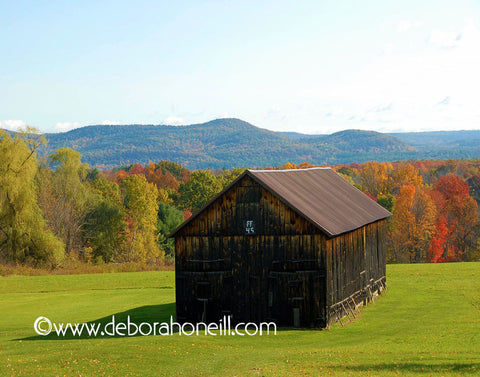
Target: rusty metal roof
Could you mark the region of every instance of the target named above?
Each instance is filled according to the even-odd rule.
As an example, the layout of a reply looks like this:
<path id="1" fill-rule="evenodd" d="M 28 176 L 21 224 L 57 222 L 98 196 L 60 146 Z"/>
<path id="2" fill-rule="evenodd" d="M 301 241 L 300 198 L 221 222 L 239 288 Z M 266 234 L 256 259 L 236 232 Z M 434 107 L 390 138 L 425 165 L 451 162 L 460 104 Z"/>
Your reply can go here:
<path id="1" fill-rule="evenodd" d="M 271 170 L 247 170 L 220 193 L 213 198 L 202 208 L 171 233 L 168 237 L 173 236 L 195 218 L 214 201 L 246 175 L 251 177 L 267 190 L 271 192 L 287 205 L 316 226 L 330 237 L 336 236 L 359 228 L 363 226 L 388 217 L 392 214 L 344 179 L 330 168 L 310 168 L 308 169 Z"/>
<path id="2" fill-rule="evenodd" d="M 248 171 L 255 180 L 268 189 L 293 209 L 313 223 L 329 236 L 335 236 L 361 227 L 368 224 L 388 217 L 392 214 L 351 184 L 330 168 L 311 168 L 309 169 L 274 170 L 252 170 Z"/>

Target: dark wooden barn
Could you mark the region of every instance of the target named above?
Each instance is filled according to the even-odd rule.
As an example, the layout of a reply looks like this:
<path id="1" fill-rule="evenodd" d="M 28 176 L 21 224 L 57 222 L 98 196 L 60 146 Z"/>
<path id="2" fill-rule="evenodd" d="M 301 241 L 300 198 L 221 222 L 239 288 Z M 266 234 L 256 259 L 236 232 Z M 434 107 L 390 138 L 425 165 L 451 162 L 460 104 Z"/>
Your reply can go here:
<path id="1" fill-rule="evenodd" d="M 352 185 L 330 168 L 314 168 L 297 170 L 248 170 L 171 234 L 175 239 L 176 300 L 177 320 L 181 322 L 217 321 L 229 314 L 234 322 L 251 322 L 274 321 L 278 326 L 325 327 L 337 321 L 357 305 L 383 290 L 386 281 L 385 262 L 386 220 L 391 214 Z"/>

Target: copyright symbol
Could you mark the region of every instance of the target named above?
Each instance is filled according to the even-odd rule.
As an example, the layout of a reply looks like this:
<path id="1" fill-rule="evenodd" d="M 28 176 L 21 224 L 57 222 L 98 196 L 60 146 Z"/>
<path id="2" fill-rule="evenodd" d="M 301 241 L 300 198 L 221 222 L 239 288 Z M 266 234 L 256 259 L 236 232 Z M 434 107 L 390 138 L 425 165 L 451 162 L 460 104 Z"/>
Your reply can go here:
<path id="1" fill-rule="evenodd" d="M 48 318 L 41 316 L 35 320 L 34 325 L 34 330 L 35 330 L 37 334 L 44 336 L 48 335 L 51 332 L 52 328 L 52 324 L 51 322 Z M 43 326 L 42 327 L 43 324 L 47 324 Z"/>

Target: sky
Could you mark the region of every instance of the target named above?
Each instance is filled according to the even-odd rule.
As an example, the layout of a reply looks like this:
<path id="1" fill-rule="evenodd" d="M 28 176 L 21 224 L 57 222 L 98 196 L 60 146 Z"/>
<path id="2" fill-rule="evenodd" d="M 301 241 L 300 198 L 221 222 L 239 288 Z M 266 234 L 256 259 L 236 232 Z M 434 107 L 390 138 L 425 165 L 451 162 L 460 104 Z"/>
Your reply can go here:
<path id="1" fill-rule="evenodd" d="M 277 131 L 292 131 L 313 134 L 324 134 L 346 129 L 361 129 L 385 132 L 480 129 L 480 0 L 333 1 L 326 0 L 224 1 L 121 1 L 44 1 L 0 0 L 0 128 L 14 129 L 28 125 L 45 132 L 61 132 L 88 125 L 109 124 L 196 124 L 219 118 L 239 118 L 259 127 Z"/>

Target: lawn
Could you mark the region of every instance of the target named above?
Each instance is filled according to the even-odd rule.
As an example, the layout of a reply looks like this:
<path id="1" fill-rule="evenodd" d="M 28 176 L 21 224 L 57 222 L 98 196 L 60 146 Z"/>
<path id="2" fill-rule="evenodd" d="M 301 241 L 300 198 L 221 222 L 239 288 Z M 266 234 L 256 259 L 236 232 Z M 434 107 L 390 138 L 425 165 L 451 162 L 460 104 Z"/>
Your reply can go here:
<path id="1" fill-rule="evenodd" d="M 0 375 L 91 376 L 155 376 L 159 375 L 206 376 L 216 375 L 239 376 L 311 375 L 320 376 L 414 376 L 426 375 L 439 376 L 480 375 L 480 263 L 456 263 L 458 264 L 400 265 L 387 265 L 388 292 L 364 309 L 357 320 L 343 327 L 336 325 L 329 330 L 279 330 L 276 335 L 262 336 L 166 336 L 104 337 L 80 339 L 36 336 L 32 326 L 37 317 L 44 316 L 55 322 L 105 322 L 114 314 L 121 319 L 129 315 L 136 323 L 168 320 L 175 310 L 174 272 L 153 272 L 24 277 L 20 276 L 0 277 Z"/>

